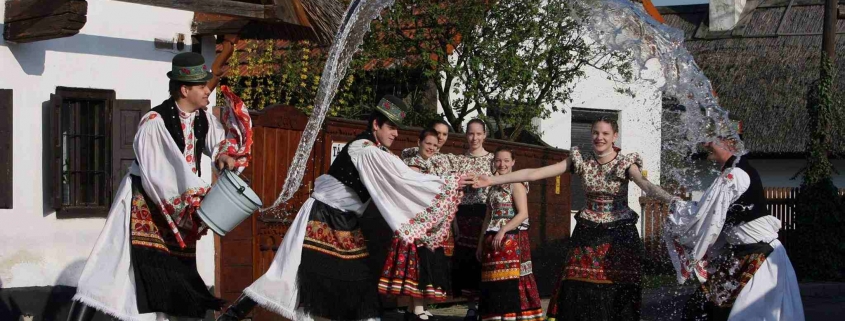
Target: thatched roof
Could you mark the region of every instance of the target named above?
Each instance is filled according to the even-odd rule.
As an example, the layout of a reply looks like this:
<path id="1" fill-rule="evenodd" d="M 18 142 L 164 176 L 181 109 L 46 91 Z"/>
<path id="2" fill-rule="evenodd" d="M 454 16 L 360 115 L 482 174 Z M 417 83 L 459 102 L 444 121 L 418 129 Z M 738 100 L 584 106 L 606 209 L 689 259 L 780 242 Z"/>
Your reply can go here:
<path id="1" fill-rule="evenodd" d="M 292 0 L 291 3 L 297 10 L 296 14 L 299 19 L 299 24 L 288 23 L 277 21 L 256 20 L 218 14 L 201 13 L 197 12 L 194 16 L 194 34 L 217 34 L 236 33 L 246 39 L 280 39 L 296 41 L 303 40 L 308 40 L 328 45 L 333 40 L 344 14 L 348 1 L 340 0 Z M 273 3 L 273 0 L 234 0 L 234 1 L 268 5 Z"/>
<path id="2" fill-rule="evenodd" d="M 824 0 L 749 0 L 739 23 L 733 30 L 726 32 L 712 32 L 708 30 L 708 5 L 673 6 L 658 8 L 668 25 L 683 30 L 686 36 L 686 46 L 712 83 L 722 106 L 744 123 L 746 147 L 754 154 L 800 153 L 804 151 L 809 131 L 806 101 L 808 89 L 819 77 L 823 4 Z M 845 36 L 840 35 L 837 39 L 838 55 L 836 59 L 839 66 L 845 65 Z M 833 136 L 839 152 L 845 151 L 841 129 Z M 839 76 L 835 82 L 835 88 L 845 88 L 845 77 Z M 845 33 L 845 21 L 839 21 L 838 33 Z M 842 67 L 838 74 L 843 75 Z"/>

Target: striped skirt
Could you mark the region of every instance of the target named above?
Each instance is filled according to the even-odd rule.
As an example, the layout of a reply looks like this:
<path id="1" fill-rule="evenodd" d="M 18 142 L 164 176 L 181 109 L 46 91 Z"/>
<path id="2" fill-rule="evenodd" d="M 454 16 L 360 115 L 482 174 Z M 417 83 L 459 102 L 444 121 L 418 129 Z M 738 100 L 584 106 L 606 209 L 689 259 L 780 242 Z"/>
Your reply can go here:
<path id="1" fill-rule="evenodd" d="M 528 232 L 523 230 L 506 233 L 500 250 L 494 250 L 493 243 L 496 232 L 488 232 L 485 236 L 482 255 L 482 267 L 480 289 L 479 310 L 482 320 L 502 320 L 537 321 L 544 320 L 541 302 L 533 275 Z"/>

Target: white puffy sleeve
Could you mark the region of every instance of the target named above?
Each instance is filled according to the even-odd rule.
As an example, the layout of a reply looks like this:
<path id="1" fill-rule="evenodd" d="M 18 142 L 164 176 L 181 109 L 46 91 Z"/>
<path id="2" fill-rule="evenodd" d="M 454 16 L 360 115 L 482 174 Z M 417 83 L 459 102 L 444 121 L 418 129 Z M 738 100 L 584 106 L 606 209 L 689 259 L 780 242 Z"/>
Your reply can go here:
<path id="1" fill-rule="evenodd" d="M 367 189 L 373 201 L 391 228 L 406 242 L 418 241 L 430 246 L 436 247 L 448 238 L 448 228 L 460 202 L 458 176 L 441 178 L 437 176 L 424 174 L 412 170 L 397 157 L 379 149 L 371 142 L 364 139 L 351 143 L 348 151 L 364 185 Z"/>
<path id="2" fill-rule="evenodd" d="M 193 172 L 179 148 L 173 140 L 166 128 L 161 116 L 155 112 L 150 112 L 142 118 L 133 145 L 137 162 L 131 167 L 131 173 L 140 177 L 144 191 L 159 208 L 169 224 L 181 246 L 185 246 L 183 233 L 201 233 L 205 226 L 194 214 L 202 199 L 210 187 Z"/>
<path id="3" fill-rule="evenodd" d="M 713 257 L 707 257 L 707 252 L 712 252 L 724 226 L 728 209 L 750 186 L 750 176 L 740 168 L 732 168 L 721 174 L 705 192 L 700 201 L 696 202 L 677 201 L 671 210 L 663 231 L 663 236 L 669 250 L 670 257 L 676 269 L 679 283 L 682 283 L 694 273 L 701 282 L 708 278 L 707 261 Z"/>

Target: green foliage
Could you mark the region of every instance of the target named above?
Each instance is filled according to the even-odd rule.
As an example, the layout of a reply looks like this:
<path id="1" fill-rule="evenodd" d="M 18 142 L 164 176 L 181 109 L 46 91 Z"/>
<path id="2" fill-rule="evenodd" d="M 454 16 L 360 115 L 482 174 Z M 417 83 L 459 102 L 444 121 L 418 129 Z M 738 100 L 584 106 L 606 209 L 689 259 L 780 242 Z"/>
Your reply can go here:
<path id="1" fill-rule="evenodd" d="M 800 278 L 810 280 L 845 280 L 845 216 L 845 204 L 831 180 L 833 167 L 828 157 L 831 152 L 831 130 L 834 124 L 834 110 L 837 106 L 834 101 L 833 85 L 834 69 L 832 62 L 825 56 L 825 61 L 822 65 L 824 77 L 819 81 L 817 89 L 811 92 L 808 102 L 808 112 L 811 129 L 811 135 L 807 148 L 807 165 L 796 206 L 797 216 L 796 243 L 797 249 L 793 249 L 789 254 L 795 258 L 793 262 Z"/>
<path id="2" fill-rule="evenodd" d="M 620 56 L 605 52 L 586 43 L 583 33 L 587 12 L 580 2 L 563 0 L 514 0 L 497 2 L 486 14 L 484 23 L 468 44 L 468 74 L 464 80 L 473 97 L 477 97 L 476 103 L 487 108 L 486 116 L 501 129 L 508 127 L 515 128 L 507 139 L 514 139 L 525 129 L 531 130 L 531 119 L 548 117 L 557 110 L 560 104 L 571 102 L 572 85 L 575 80 L 584 76 L 584 67 L 595 66 L 605 70 L 622 69 L 625 65 Z"/>
<path id="3" fill-rule="evenodd" d="M 227 85 L 244 100 L 249 108 L 258 110 L 277 104 L 294 106 L 305 113 L 310 115 L 317 92 L 320 78 L 327 56 L 327 48 L 317 46 L 306 41 L 300 42 L 282 42 L 275 40 L 246 40 L 245 50 L 234 52 L 228 62 L 228 66 L 238 66 L 227 74 L 221 83 Z M 424 84 L 411 79 L 414 73 L 407 68 L 377 69 L 373 70 L 364 67 L 373 57 L 366 55 L 358 55 L 352 62 L 347 76 L 341 81 L 327 116 L 351 119 L 365 119 L 379 99 L 387 93 L 405 96 L 410 106 L 415 107 L 408 115 L 409 125 L 423 126 L 438 117 L 433 111 L 420 108 L 421 101 L 415 99 L 424 88 Z M 223 100 L 222 96 L 218 96 L 218 100 Z"/>
<path id="4" fill-rule="evenodd" d="M 440 77 L 435 85 L 445 118 L 460 132 L 463 121 L 473 112 L 490 121 L 492 129 L 514 128 L 506 138 L 503 131 L 495 131 L 498 138 L 514 139 L 524 130 L 533 130 L 530 124 L 533 118 L 546 118 L 562 104 L 570 102 L 573 82 L 584 75 L 583 68 L 589 65 L 630 79 L 629 66 L 623 62 L 622 56 L 588 44 L 584 41 L 583 28 L 587 18 L 585 8 L 577 1 L 555 0 L 503 0 L 495 2 L 472 0 L 458 2 L 421 0 L 399 0 L 386 15 L 383 23 L 375 24 L 371 42 L 380 43 L 374 50 L 368 49 L 367 53 L 380 58 L 402 58 L 403 64 L 423 69 L 428 77 Z"/>
<path id="5" fill-rule="evenodd" d="M 308 114 L 312 111 L 321 75 L 326 59 L 325 49 L 305 41 L 299 42 L 282 42 L 275 40 L 247 40 L 244 51 L 235 51 L 227 62 L 231 69 L 221 83 L 230 86 L 234 92 L 240 96 L 251 109 L 260 110 L 266 107 L 278 104 L 294 106 Z M 357 97 L 366 97 L 369 89 L 354 87 L 357 74 L 353 71 L 341 82 L 328 116 L 336 116 L 354 118 L 361 112 L 361 101 Z M 218 100 L 223 98 L 218 95 Z"/>
<path id="6" fill-rule="evenodd" d="M 462 130 L 461 124 L 474 112 L 487 121 L 497 138 L 515 139 L 523 130 L 536 131 L 530 124 L 534 118 L 548 118 L 561 105 L 570 102 L 573 82 L 584 75 L 583 68 L 589 65 L 630 80 L 630 67 L 620 55 L 585 43 L 582 27 L 587 20 L 585 9 L 580 2 L 563 0 L 502 0 L 495 2 L 483 0 L 448 1 L 418 0 L 398 0 L 380 19 L 373 22 L 361 50 L 356 56 L 334 99 L 329 115 L 357 119 L 365 117 L 380 97 L 388 93 L 404 98 L 411 108 L 407 118 L 410 125 L 425 126 L 433 120 L 446 118 L 458 132 Z M 307 113 L 311 111 L 327 50 L 305 42 L 280 44 L 275 41 L 248 40 L 245 52 L 236 52 L 229 61 L 229 66 L 239 66 L 223 80 L 255 110 L 275 104 L 293 105 Z M 512 128 L 507 137 L 499 129 Z M 443 108 L 443 116 L 436 113 L 437 105 Z"/>

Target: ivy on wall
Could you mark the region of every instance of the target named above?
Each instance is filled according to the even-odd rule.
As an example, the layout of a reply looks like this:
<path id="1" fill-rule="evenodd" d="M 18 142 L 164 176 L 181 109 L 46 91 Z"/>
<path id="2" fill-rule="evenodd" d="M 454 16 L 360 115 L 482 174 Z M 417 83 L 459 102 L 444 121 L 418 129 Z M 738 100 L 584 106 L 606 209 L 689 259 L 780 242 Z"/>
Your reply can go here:
<path id="1" fill-rule="evenodd" d="M 291 105 L 308 114 L 312 111 L 328 49 L 306 41 L 294 42 L 279 40 L 241 40 L 241 50 L 235 50 L 227 62 L 229 69 L 221 83 L 227 85 L 244 100 L 250 109 L 259 110 L 275 105 Z M 359 54 L 353 60 L 346 76 L 341 82 L 327 115 L 349 119 L 365 119 L 379 99 L 386 94 L 392 94 L 404 98 L 411 108 L 406 119 L 409 124 L 421 127 L 440 117 L 436 114 L 436 103 L 425 99 L 428 82 L 421 72 L 390 64 L 379 64 L 376 50 L 370 54 Z M 218 97 L 218 104 L 222 103 L 222 97 Z"/>
<path id="2" fill-rule="evenodd" d="M 790 252 L 799 277 L 804 280 L 815 280 L 838 281 L 845 280 L 845 208 L 845 204 L 838 194 L 838 190 L 832 181 L 833 167 L 829 159 L 833 150 L 832 137 L 835 133 L 837 109 L 843 105 L 834 99 L 833 79 L 834 75 L 834 65 L 825 54 L 822 74 L 827 76 L 819 81 L 815 88 L 811 89 L 807 99 L 810 129 L 810 137 L 807 147 L 807 164 L 796 206 L 796 249 Z"/>

